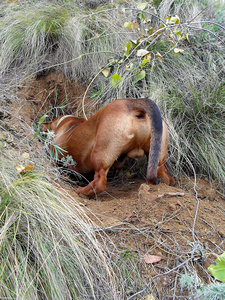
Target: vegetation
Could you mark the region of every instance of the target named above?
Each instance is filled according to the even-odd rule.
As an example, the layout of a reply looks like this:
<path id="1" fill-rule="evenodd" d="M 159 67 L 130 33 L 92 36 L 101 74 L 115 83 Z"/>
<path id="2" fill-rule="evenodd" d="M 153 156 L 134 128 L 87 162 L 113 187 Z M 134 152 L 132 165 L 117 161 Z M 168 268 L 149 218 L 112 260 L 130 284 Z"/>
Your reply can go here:
<path id="1" fill-rule="evenodd" d="M 104 246 L 104 238 L 99 235 L 99 241 L 92 230 L 93 224 L 76 201 L 57 185 L 53 183 L 53 174 L 50 169 L 46 176 L 46 166 L 41 166 L 39 161 L 39 167 L 29 168 L 27 167 L 25 171 L 17 168 L 20 172 L 16 171 L 15 164 L 18 160 L 3 153 L 0 160 L 1 170 L 1 181 L 0 192 L 1 202 L 0 207 L 1 223 L 0 246 L 1 254 L 0 267 L 1 285 L 0 294 L 1 299 L 91 299 L 117 299 L 116 278 L 111 266 L 111 262 Z M 25 162 L 30 160 L 28 153 L 24 153 Z"/>
<path id="2" fill-rule="evenodd" d="M 1 91 L 2 103 L 9 103 L 13 98 L 7 99 L 10 90 L 35 75 L 52 70 L 62 71 L 68 78 L 88 84 L 87 92 L 91 95 L 92 101 L 90 105 L 99 107 L 117 98 L 128 97 L 150 97 L 158 104 L 170 132 L 169 155 L 167 164 L 171 174 L 179 180 L 182 174 L 205 175 L 218 182 L 223 187 L 225 180 L 225 85 L 224 40 L 225 30 L 224 1 L 196 0 L 129 1 L 123 0 L 113 1 L 89 0 L 82 1 L 68 0 L 39 1 L 31 0 L 5 0 L 0 5 L 0 57 Z M 25 159 L 25 167 L 19 165 L 16 172 L 15 164 L 20 163 L 14 153 L 15 149 L 7 148 L 0 144 L 2 152 L 0 156 L 0 213 L 1 217 L 0 230 L 0 248 L 1 252 L 0 269 L 0 298 L 37 299 L 124 299 L 129 294 L 131 300 L 137 290 L 143 291 L 145 296 L 153 290 L 141 280 L 138 272 L 136 254 L 128 252 L 118 253 L 110 239 L 100 231 L 95 232 L 93 224 L 79 205 L 60 186 L 53 182 L 58 173 L 56 169 L 47 168 L 43 157 L 34 162 Z M 211 280 L 212 284 L 205 285 L 198 282 L 195 275 L 187 273 L 179 277 L 180 289 L 186 291 L 194 299 L 224 299 L 224 284 L 218 284 Z M 84 96 L 82 107 L 85 114 L 87 108 Z M 5 124 L 1 123 L 1 130 L 10 131 Z M 0 120 L 6 116 L 0 110 Z M 52 109 L 46 106 L 46 113 Z"/>

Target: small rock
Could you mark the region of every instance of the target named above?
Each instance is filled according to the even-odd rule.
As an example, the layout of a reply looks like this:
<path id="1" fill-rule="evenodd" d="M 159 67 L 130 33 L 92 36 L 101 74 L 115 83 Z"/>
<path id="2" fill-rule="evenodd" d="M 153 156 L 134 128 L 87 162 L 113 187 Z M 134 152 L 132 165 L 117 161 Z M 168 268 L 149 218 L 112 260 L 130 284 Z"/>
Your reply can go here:
<path id="1" fill-rule="evenodd" d="M 169 205 L 168 205 L 171 210 L 174 211 L 176 210 L 176 205 L 173 203 L 169 203 Z"/>

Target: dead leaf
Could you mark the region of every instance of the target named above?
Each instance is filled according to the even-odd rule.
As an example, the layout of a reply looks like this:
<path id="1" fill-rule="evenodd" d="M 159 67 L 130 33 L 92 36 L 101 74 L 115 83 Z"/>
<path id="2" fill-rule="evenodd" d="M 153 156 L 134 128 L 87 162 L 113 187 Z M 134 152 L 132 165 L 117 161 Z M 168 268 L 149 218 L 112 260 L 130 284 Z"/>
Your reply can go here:
<path id="1" fill-rule="evenodd" d="M 9 0 L 5 3 L 9 4 L 14 2 L 20 5 L 21 6 L 22 6 L 19 0 Z"/>
<path id="2" fill-rule="evenodd" d="M 18 164 L 15 165 L 15 167 L 18 173 L 22 173 L 24 171 L 25 167 L 22 165 L 18 163 Z"/>
<path id="3" fill-rule="evenodd" d="M 143 260 L 148 264 L 153 264 L 158 262 L 162 260 L 162 257 L 160 256 L 146 254 L 143 256 Z"/>
<path id="4" fill-rule="evenodd" d="M 23 174 L 29 172 L 30 172 L 34 169 L 34 165 L 32 164 L 28 164 L 25 168 L 22 164 L 18 163 L 15 167 L 18 173 Z"/>
<path id="5" fill-rule="evenodd" d="M 144 10 L 146 8 L 147 8 L 148 3 L 146 2 L 142 2 L 144 3 L 138 3 L 137 5 L 137 9 Z"/>
<path id="6" fill-rule="evenodd" d="M 156 56 L 159 60 L 161 63 L 163 61 L 162 56 L 158 51 L 156 54 Z"/>
<path id="7" fill-rule="evenodd" d="M 124 221 L 127 222 L 128 222 L 132 223 L 137 221 L 138 219 L 138 217 L 132 213 L 130 214 L 126 217 Z"/>
<path id="8" fill-rule="evenodd" d="M 124 27 L 130 29 L 134 29 L 138 27 L 138 24 L 135 22 L 125 22 L 124 25 Z"/>
<path id="9" fill-rule="evenodd" d="M 150 52 L 144 49 L 139 49 L 137 52 L 137 56 L 139 57 L 143 57 L 150 53 Z"/>
<path id="10" fill-rule="evenodd" d="M 107 67 L 109 68 L 106 68 L 101 71 L 106 78 L 109 76 L 111 69 L 111 67 Z"/>
<path id="11" fill-rule="evenodd" d="M 174 48 L 174 52 L 175 56 L 179 53 L 183 53 L 185 51 L 182 49 L 178 48 Z"/>

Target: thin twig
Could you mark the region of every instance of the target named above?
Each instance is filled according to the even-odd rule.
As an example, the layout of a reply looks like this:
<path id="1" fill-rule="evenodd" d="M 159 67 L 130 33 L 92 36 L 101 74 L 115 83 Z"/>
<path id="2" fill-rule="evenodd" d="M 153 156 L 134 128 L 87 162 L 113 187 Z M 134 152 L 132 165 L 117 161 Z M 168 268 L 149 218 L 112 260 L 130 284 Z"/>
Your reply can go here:
<path id="1" fill-rule="evenodd" d="M 150 281 L 145 288 L 133 295 L 126 300 L 128 300 L 132 299 L 137 296 L 144 292 L 145 292 L 146 289 L 149 288 L 150 285 L 156 278 L 161 277 L 168 275 L 181 267 L 186 264 L 191 260 L 192 260 L 192 258 L 188 258 L 187 260 L 174 268 L 162 274 L 159 274 L 153 277 Z"/>

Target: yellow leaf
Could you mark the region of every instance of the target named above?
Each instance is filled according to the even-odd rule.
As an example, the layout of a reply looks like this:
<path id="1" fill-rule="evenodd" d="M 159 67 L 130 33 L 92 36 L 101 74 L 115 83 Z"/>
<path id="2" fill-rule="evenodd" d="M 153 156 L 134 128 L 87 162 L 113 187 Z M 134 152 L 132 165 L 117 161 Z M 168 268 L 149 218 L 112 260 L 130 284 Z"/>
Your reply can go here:
<path id="1" fill-rule="evenodd" d="M 111 69 L 110 67 L 106 68 L 102 70 L 103 75 L 107 78 L 109 76 Z"/>
<path id="2" fill-rule="evenodd" d="M 168 15 L 165 20 L 170 20 L 171 19 L 171 15 Z"/>
<path id="3" fill-rule="evenodd" d="M 24 172 L 30 172 L 34 169 L 34 165 L 33 164 L 29 164 L 24 168 Z"/>
<path id="4" fill-rule="evenodd" d="M 30 157 L 29 153 L 25 152 L 22 154 L 22 157 L 25 159 L 29 159 Z"/>
<path id="5" fill-rule="evenodd" d="M 130 29 L 134 29 L 138 27 L 138 24 L 135 22 L 125 22 L 124 25 L 124 27 Z"/>
<path id="6" fill-rule="evenodd" d="M 185 41 L 183 40 L 187 39 L 187 37 L 185 33 L 183 36 L 179 37 L 179 41 Z"/>
<path id="7" fill-rule="evenodd" d="M 132 176 L 130 172 L 127 172 L 126 175 L 128 178 L 131 178 Z"/>

